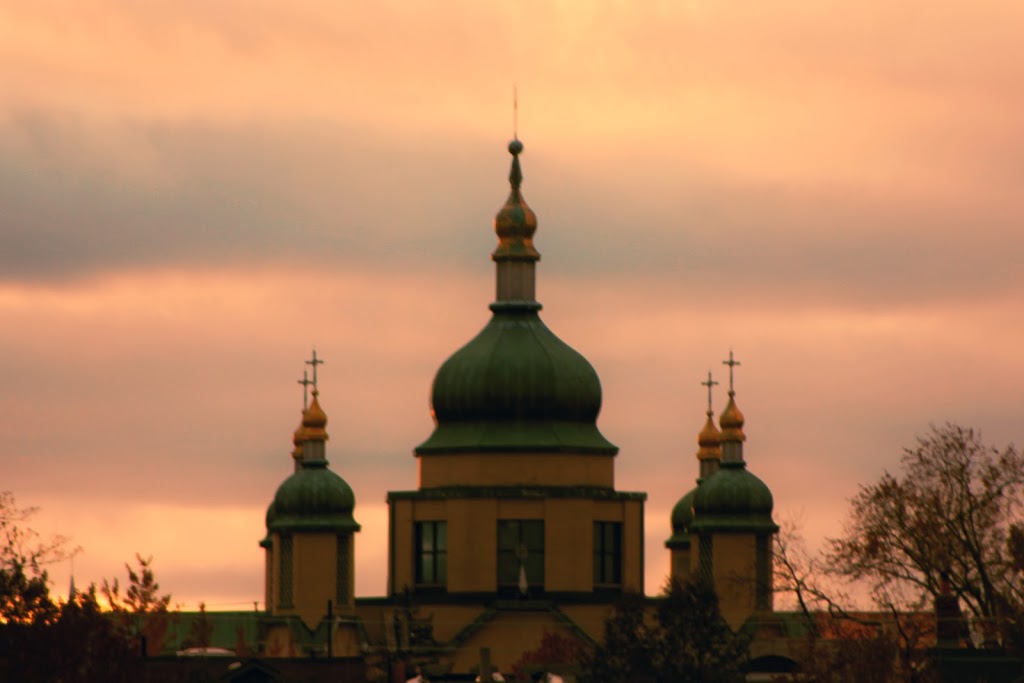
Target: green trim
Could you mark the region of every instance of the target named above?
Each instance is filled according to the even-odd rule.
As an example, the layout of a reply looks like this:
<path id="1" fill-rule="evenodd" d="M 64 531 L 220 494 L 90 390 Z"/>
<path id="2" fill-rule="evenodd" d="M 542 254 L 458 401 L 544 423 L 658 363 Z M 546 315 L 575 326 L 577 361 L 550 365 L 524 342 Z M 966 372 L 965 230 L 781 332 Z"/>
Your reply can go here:
<path id="1" fill-rule="evenodd" d="M 457 633 L 453 637 L 449 642 L 448 645 L 460 646 L 471 636 L 490 621 L 499 611 L 494 607 L 490 607 L 484 609 L 476 618 L 464 627 Z"/>
<path id="2" fill-rule="evenodd" d="M 779 526 L 773 522 L 770 516 L 766 518 L 753 516 L 749 517 L 735 516 L 724 517 L 716 516 L 711 519 L 696 519 L 691 526 L 691 532 L 698 535 L 705 534 L 709 532 L 718 533 L 775 533 L 779 531 Z"/>
<path id="3" fill-rule="evenodd" d="M 331 515 L 320 518 L 306 518 L 299 516 L 284 516 L 277 518 L 270 531 L 282 533 L 289 532 L 359 532 L 362 526 L 349 517 Z"/>
<path id="4" fill-rule="evenodd" d="M 689 535 L 680 537 L 677 533 L 664 542 L 666 549 L 675 550 L 689 549 L 691 546 L 691 541 Z"/>
<path id="5" fill-rule="evenodd" d="M 550 611 L 562 625 L 568 629 L 575 635 L 582 640 L 589 646 L 596 646 L 598 642 L 573 620 L 556 606 L 551 606 Z"/>
<path id="6" fill-rule="evenodd" d="M 566 453 L 615 456 L 619 448 L 605 439 L 594 422 L 555 420 L 518 421 L 514 420 L 476 420 L 472 421 L 452 421 L 438 424 L 431 436 L 413 450 L 416 456 L 439 454 L 527 452 Z"/>
<path id="7" fill-rule="evenodd" d="M 388 503 L 398 500 L 436 500 L 473 498 L 534 499 L 560 498 L 627 501 L 632 500 L 647 501 L 647 492 L 624 492 L 608 488 L 588 486 L 565 487 L 543 486 L 497 486 L 487 487 L 465 486 L 452 486 L 405 491 L 389 491 L 386 499 Z"/>
<path id="8" fill-rule="evenodd" d="M 411 591 L 410 595 L 417 607 L 428 608 L 432 606 L 478 606 L 483 609 L 496 608 L 508 611 L 517 610 L 533 611 L 555 607 L 559 605 L 614 605 L 625 591 L 619 588 L 600 588 L 593 591 L 582 592 L 545 592 L 544 597 L 539 599 L 521 600 L 498 597 L 497 592 L 463 592 Z M 399 606 L 407 604 L 401 595 L 356 598 L 357 609 L 361 607 L 378 607 Z"/>

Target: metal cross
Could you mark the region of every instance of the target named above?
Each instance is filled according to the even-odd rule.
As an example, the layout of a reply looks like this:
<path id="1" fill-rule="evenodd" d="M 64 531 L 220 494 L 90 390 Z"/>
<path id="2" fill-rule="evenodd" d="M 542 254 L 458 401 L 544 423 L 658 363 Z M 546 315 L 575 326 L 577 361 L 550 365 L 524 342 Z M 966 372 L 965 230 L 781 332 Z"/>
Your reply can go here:
<path id="1" fill-rule="evenodd" d="M 313 380 L 308 379 L 308 371 L 304 370 L 302 379 L 296 382 L 303 386 L 303 412 L 308 408 L 308 390 L 309 386 L 314 384 Z"/>
<path id="2" fill-rule="evenodd" d="M 318 389 L 317 382 L 317 366 L 326 362 L 322 359 L 318 359 L 315 346 L 312 351 L 312 360 L 305 360 L 305 364 L 312 366 L 312 384 L 314 391 Z"/>
<path id="3" fill-rule="evenodd" d="M 734 379 L 733 375 L 734 367 L 742 364 L 738 361 L 734 360 L 733 351 L 730 349 L 728 360 L 722 361 L 723 364 L 729 366 L 729 388 L 730 396 L 734 391 Z"/>
<path id="4" fill-rule="evenodd" d="M 712 400 L 712 387 L 719 385 L 719 382 L 713 380 L 711 371 L 709 371 L 707 381 L 701 383 L 702 386 L 706 386 L 708 390 L 708 410 L 709 412 L 713 411 Z"/>

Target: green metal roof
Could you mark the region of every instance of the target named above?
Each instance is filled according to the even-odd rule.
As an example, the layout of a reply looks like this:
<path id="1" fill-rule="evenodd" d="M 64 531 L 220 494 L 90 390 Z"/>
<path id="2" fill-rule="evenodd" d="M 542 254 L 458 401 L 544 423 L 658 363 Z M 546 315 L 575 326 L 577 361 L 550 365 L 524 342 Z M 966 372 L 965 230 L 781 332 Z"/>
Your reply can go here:
<path id="1" fill-rule="evenodd" d="M 550 331 L 538 315 L 539 304 L 530 302 L 492 304 L 493 317 L 478 335 L 449 358 L 440 368 L 433 383 L 431 408 L 437 425 L 430 437 L 416 448 L 416 455 L 466 452 L 547 451 L 614 455 L 619 450 L 601 434 L 596 423 L 601 404 L 601 386 L 596 372 L 586 359 Z"/>
<path id="2" fill-rule="evenodd" d="M 673 534 L 666 542 L 666 547 L 673 548 L 690 546 L 690 526 L 694 520 L 693 509 L 693 501 L 698 488 L 694 488 L 682 496 L 674 507 L 671 514 L 671 523 Z"/>
<path id="3" fill-rule="evenodd" d="M 697 488 L 693 501 L 694 519 L 690 526 L 693 531 L 777 531 L 778 527 L 772 519 L 773 497 L 768 487 L 757 477 L 746 469 L 743 462 L 723 463 L 719 470 L 702 482 Z"/>
<path id="4" fill-rule="evenodd" d="M 306 463 L 281 484 L 267 513 L 267 531 L 285 532 L 292 531 L 358 531 L 361 527 L 354 519 L 355 496 L 350 486 L 338 475 L 326 467 L 326 460 L 316 463 Z"/>

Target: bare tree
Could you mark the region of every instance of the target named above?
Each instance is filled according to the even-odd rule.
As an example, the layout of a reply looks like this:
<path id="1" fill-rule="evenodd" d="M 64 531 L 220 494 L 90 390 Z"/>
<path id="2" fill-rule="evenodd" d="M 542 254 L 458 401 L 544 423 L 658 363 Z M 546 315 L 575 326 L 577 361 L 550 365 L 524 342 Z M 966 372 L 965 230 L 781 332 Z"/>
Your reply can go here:
<path id="1" fill-rule="evenodd" d="M 1021 602 L 1020 560 L 1024 558 L 1024 536 L 1019 525 L 1021 496 L 1024 491 L 1024 458 L 1012 444 L 1002 449 L 984 445 L 979 432 L 953 424 L 931 427 L 914 448 L 905 450 L 897 474 L 886 472 L 879 481 L 862 487 L 851 503 L 850 519 L 843 537 L 831 540 L 827 560 L 830 571 L 839 576 L 867 583 L 877 603 L 888 609 L 922 608 L 941 593 L 945 584 L 961 602 L 980 637 L 989 642 L 996 636 L 1000 622 L 1019 610 Z"/>

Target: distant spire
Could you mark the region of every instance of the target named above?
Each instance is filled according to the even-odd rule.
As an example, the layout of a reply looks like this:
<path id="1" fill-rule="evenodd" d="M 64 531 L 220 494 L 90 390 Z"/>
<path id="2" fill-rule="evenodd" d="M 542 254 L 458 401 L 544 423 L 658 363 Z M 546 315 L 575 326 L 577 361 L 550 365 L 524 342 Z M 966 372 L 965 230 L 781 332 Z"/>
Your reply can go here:
<path id="1" fill-rule="evenodd" d="M 701 385 L 707 387 L 708 395 L 708 408 L 706 412 L 706 422 L 698 437 L 699 449 L 697 455 L 700 466 L 700 472 L 698 483 L 710 476 L 717 470 L 721 457 L 721 433 L 714 423 L 714 419 L 712 396 L 713 387 L 720 383 L 713 380 L 712 374 L 709 370 L 706 381 L 701 382 Z"/>
<path id="2" fill-rule="evenodd" d="M 513 138 L 514 140 L 518 139 L 518 107 L 517 88 L 517 84 L 514 84 L 513 89 Z"/>
<path id="3" fill-rule="evenodd" d="M 722 364 L 729 366 L 729 394 L 730 396 L 734 395 L 734 368 L 742 364 L 740 362 L 735 360 L 734 357 L 733 350 L 730 348 L 728 360 L 723 360 Z"/>
<path id="4" fill-rule="evenodd" d="M 708 395 L 708 406 L 707 411 L 708 415 L 713 415 L 712 387 L 719 385 L 719 382 L 713 380 L 712 372 L 709 369 L 706 381 L 700 383 L 701 385 L 707 387 Z"/>
<path id="5" fill-rule="evenodd" d="M 742 442 L 746 439 L 743 429 L 745 418 L 735 403 L 734 376 L 734 368 L 741 363 L 735 360 L 732 349 L 727 360 L 721 362 L 730 368 L 730 389 L 728 393 L 729 398 L 728 403 L 719 418 L 723 448 L 722 461 L 724 465 L 728 463 L 743 463 Z"/>
<path id="6" fill-rule="evenodd" d="M 308 371 L 304 370 L 302 379 L 297 381 L 297 383 L 303 386 L 303 410 L 305 411 L 308 407 L 308 398 L 309 386 L 314 385 L 314 381 L 308 378 Z M 315 351 L 314 353 L 314 359 L 315 357 Z M 306 361 L 308 364 L 310 361 Z M 318 361 L 319 363 L 323 361 Z"/>
<path id="7" fill-rule="evenodd" d="M 318 385 L 317 382 L 317 366 L 325 363 L 323 359 L 318 359 L 315 346 L 312 350 L 312 360 L 305 360 L 305 364 L 312 366 L 312 385 L 315 391 Z"/>

